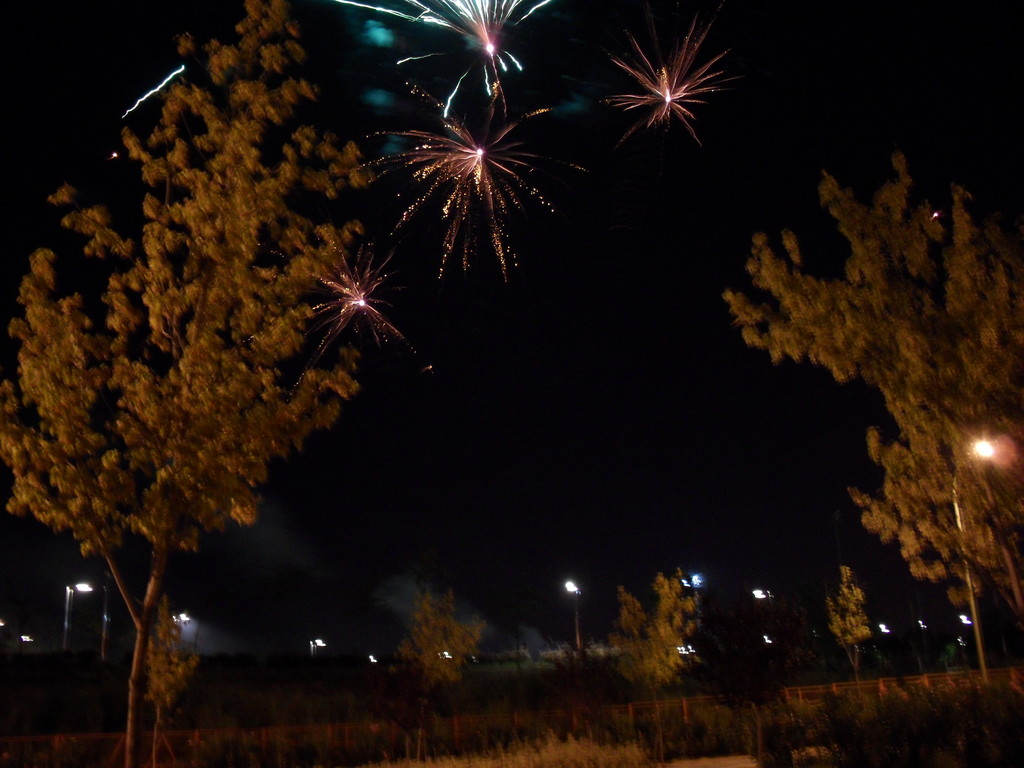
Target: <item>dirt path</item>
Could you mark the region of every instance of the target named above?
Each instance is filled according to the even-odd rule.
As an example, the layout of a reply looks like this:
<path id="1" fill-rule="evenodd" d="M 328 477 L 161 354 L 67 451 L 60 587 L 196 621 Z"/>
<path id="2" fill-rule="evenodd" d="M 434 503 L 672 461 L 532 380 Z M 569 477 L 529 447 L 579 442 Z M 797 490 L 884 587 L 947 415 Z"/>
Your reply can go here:
<path id="1" fill-rule="evenodd" d="M 735 756 L 715 757 L 706 757 L 680 760 L 667 763 L 664 768 L 756 768 L 756 759 L 750 756 L 742 755 Z"/>

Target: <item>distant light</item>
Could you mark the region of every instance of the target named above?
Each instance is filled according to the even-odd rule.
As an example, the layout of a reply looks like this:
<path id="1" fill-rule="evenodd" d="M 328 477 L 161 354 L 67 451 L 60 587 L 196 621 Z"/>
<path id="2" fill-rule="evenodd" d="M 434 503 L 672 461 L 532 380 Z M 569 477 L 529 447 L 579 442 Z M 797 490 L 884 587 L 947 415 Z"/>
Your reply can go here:
<path id="1" fill-rule="evenodd" d="M 34 642 L 34 640 L 31 636 L 27 635 L 21 635 L 20 637 L 20 641 L 25 643 L 29 643 Z"/>
<path id="2" fill-rule="evenodd" d="M 959 618 L 962 623 L 966 625 L 970 625 L 973 623 L 970 617 L 965 614 L 959 614 Z"/>
<path id="3" fill-rule="evenodd" d="M 698 573 L 694 573 L 691 577 L 691 582 L 693 587 L 696 588 L 703 586 L 704 580 L 702 574 Z"/>
<path id="4" fill-rule="evenodd" d="M 370 663 L 377 663 L 377 660 L 373 654 L 369 654 L 369 659 Z"/>
<path id="5" fill-rule="evenodd" d="M 93 589 L 91 585 L 87 583 L 79 583 L 74 586 L 77 591 L 85 593 L 93 591 Z"/>
<path id="6" fill-rule="evenodd" d="M 313 643 L 316 647 L 323 648 L 321 647 L 326 647 L 326 644 L 322 639 L 318 638 L 314 640 L 313 639 Z"/>
<path id="7" fill-rule="evenodd" d="M 878 626 L 880 631 L 884 634 L 887 634 L 891 632 L 891 631 L 885 623 L 880 623 Z"/>
<path id="8" fill-rule="evenodd" d="M 770 592 L 762 589 L 754 589 L 751 594 L 757 599 L 765 599 L 770 597 Z"/>
<path id="9" fill-rule="evenodd" d="M 958 636 L 957 641 L 960 646 L 966 646 L 966 644 L 963 638 Z"/>
<path id="10" fill-rule="evenodd" d="M 680 655 L 687 655 L 694 654 L 695 651 L 692 645 L 685 645 L 681 646 L 677 646 L 677 650 Z"/>
<path id="11" fill-rule="evenodd" d="M 926 623 L 922 620 L 918 620 L 919 627 L 922 629 L 926 629 L 927 627 Z"/>
<path id="12" fill-rule="evenodd" d="M 565 584 L 565 589 L 569 592 L 579 594 L 580 591 L 573 581 L 567 581 Z"/>
<path id="13" fill-rule="evenodd" d="M 0 627 L 6 626 L 5 625 L 5 623 L 3 619 L 0 619 Z"/>
<path id="14" fill-rule="evenodd" d="M 185 612 L 182 612 L 175 617 L 175 621 L 183 624 L 191 621 L 191 617 Z"/>
<path id="15" fill-rule="evenodd" d="M 444 651 L 437 654 L 442 658 L 447 659 L 451 659 L 453 658 L 449 651 Z"/>
<path id="16" fill-rule="evenodd" d="M 767 644 L 772 644 L 773 642 L 771 638 L 767 635 L 763 635 L 764 642 Z"/>

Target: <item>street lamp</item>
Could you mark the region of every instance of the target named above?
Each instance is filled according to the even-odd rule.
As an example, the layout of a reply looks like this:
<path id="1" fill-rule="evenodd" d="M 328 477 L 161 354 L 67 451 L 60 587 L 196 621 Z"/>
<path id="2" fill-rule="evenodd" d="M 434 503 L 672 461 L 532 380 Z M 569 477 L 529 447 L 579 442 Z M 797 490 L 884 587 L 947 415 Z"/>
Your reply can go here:
<path id="1" fill-rule="evenodd" d="M 573 594 L 574 598 L 574 614 L 575 636 L 575 642 L 577 654 L 580 654 L 582 650 L 582 645 L 580 627 L 579 600 L 580 590 L 574 582 L 570 580 L 565 583 L 565 587 L 567 591 Z"/>
<path id="2" fill-rule="evenodd" d="M 979 668 L 984 682 L 988 683 L 988 676 L 983 643 L 983 639 L 980 616 L 977 609 L 971 569 L 966 556 L 966 542 L 964 536 L 964 526 L 960 508 L 956 474 L 953 480 L 953 503 L 955 518 L 961 541 L 961 554 L 965 575 L 971 619 L 968 623 L 972 624 L 973 631 Z M 990 459 L 995 456 L 995 445 L 986 439 L 973 442 L 972 451 L 976 457 Z"/>
<path id="3" fill-rule="evenodd" d="M 74 592 L 88 593 L 94 590 L 88 583 L 79 583 L 73 586 L 65 586 L 65 606 L 63 632 L 63 650 L 68 650 L 69 644 L 69 625 Z"/>

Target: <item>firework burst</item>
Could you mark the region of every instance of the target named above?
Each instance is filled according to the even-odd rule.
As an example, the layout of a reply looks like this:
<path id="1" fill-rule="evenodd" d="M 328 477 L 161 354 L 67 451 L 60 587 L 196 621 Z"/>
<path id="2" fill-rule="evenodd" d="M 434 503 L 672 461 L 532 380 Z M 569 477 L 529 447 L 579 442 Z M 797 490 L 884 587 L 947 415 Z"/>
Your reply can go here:
<path id="1" fill-rule="evenodd" d="M 685 37 L 674 46 L 667 58 L 663 57 L 651 14 L 648 12 L 648 23 L 652 44 L 651 55 L 647 53 L 632 34 L 627 33 L 632 51 L 624 57 L 611 56 L 611 60 L 631 77 L 639 87 L 639 93 L 616 95 L 608 98 L 607 102 L 626 111 L 637 109 L 644 110 L 645 114 L 623 135 L 621 142 L 640 129 L 647 129 L 657 126 L 667 126 L 674 120 L 678 120 L 698 143 L 700 143 L 693 125 L 694 115 L 691 109 L 692 105 L 705 103 L 704 96 L 720 89 L 723 84 L 735 78 L 725 76 L 722 70 L 714 67 L 728 52 L 720 53 L 698 66 L 697 59 L 711 25 L 698 27 L 697 18 L 693 20 Z"/>
<path id="2" fill-rule="evenodd" d="M 446 29 L 472 42 L 484 57 L 484 70 L 485 86 L 489 93 L 495 84 L 500 83 L 500 72 L 508 71 L 511 65 L 520 71 L 523 67 L 519 60 L 501 46 L 502 33 L 508 27 L 519 23 L 553 0 L 535 0 L 531 3 L 520 0 L 405 0 L 406 11 L 349 0 L 333 0 L 338 3 L 398 17 L 408 21 L 436 26 Z M 461 77 L 443 106 L 445 115 L 462 81 Z M 433 54 L 402 59 L 399 63 L 429 57 Z"/>
<path id="3" fill-rule="evenodd" d="M 376 264 L 370 247 L 362 247 L 351 260 L 343 256 L 329 275 L 317 278 L 321 293 L 326 297 L 313 307 L 318 329 L 327 329 L 317 349 L 314 361 L 350 326 L 359 334 L 368 334 L 378 345 L 391 341 L 406 342 L 405 338 L 385 316 L 381 310 L 389 305 L 374 294 L 390 276 L 381 272 L 388 263 L 389 257 Z"/>
<path id="4" fill-rule="evenodd" d="M 506 222 L 512 211 L 523 211 L 526 198 L 531 198 L 549 211 L 555 210 L 539 191 L 524 180 L 524 174 L 535 170 L 534 162 L 540 156 L 521 150 L 521 142 L 509 138 L 511 134 L 523 121 L 550 110 L 538 109 L 495 129 L 492 125 L 497 97 L 493 95 L 479 138 L 458 118 L 442 118 L 443 133 L 416 130 L 393 132 L 388 135 L 409 138 L 416 142 L 412 148 L 380 159 L 372 164 L 384 173 L 399 170 L 408 172 L 417 188 L 423 188 L 402 214 L 396 230 L 406 225 L 431 201 L 439 201 L 444 222 L 443 253 L 439 276 L 443 273 L 453 254 L 460 252 L 463 269 L 467 269 L 478 246 L 486 240 L 499 261 L 503 275 L 507 280 L 510 267 L 516 265 L 516 257 L 506 240 Z"/>

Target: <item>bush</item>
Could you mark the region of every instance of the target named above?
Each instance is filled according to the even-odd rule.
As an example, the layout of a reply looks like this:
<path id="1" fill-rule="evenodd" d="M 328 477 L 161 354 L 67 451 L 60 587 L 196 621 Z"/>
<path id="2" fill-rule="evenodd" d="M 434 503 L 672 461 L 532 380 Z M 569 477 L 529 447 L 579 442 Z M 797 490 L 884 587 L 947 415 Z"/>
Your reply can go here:
<path id="1" fill-rule="evenodd" d="M 979 686 L 937 689 L 914 688 L 898 689 L 879 697 L 830 696 L 825 699 L 820 720 L 821 741 L 831 750 L 836 768 L 999 768 L 1010 765 L 1024 765 L 1024 737 L 1019 726 L 1024 716 L 1024 693 L 1013 688 L 994 686 Z"/>

